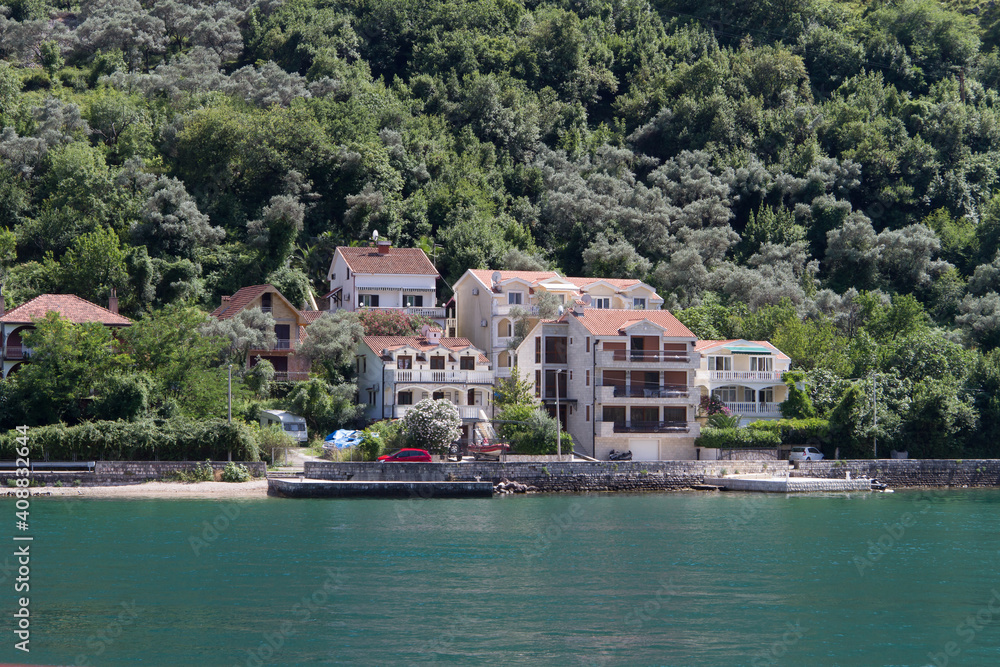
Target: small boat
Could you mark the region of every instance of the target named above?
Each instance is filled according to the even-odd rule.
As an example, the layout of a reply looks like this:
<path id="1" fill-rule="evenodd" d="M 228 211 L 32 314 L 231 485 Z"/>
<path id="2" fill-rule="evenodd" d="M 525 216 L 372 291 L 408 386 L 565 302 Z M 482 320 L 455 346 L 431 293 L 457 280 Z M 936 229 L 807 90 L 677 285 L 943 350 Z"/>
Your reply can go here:
<path id="1" fill-rule="evenodd" d="M 468 452 L 477 459 L 484 458 L 494 458 L 498 459 L 503 454 L 509 451 L 509 444 L 493 440 L 484 439 L 476 442 L 468 446 Z"/>

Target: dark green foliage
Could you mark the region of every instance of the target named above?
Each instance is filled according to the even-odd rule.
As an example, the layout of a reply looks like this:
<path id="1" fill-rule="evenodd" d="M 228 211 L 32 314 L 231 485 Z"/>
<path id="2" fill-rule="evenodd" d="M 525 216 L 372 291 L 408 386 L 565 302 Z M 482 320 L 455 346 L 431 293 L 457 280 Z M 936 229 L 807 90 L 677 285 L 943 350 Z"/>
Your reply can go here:
<path id="1" fill-rule="evenodd" d="M 181 419 L 161 420 L 146 420 L 128 421 L 95 421 L 73 426 L 58 424 L 32 428 L 30 441 L 31 457 L 41 460 L 46 456 L 52 460 L 215 460 L 226 459 L 230 451 L 234 460 L 253 461 L 261 460 L 251 429 L 239 422 L 229 424 L 223 419 L 189 421 Z M 0 437 L 0 457 L 13 460 L 17 433 L 12 431 Z"/>
<path id="2" fill-rule="evenodd" d="M 823 419 L 815 418 L 807 419 L 785 419 L 770 421 L 761 420 L 750 423 L 746 428 L 751 430 L 778 433 L 782 444 L 800 445 L 807 444 L 823 445 L 829 443 L 829 422 Z"/>
<path id="3" fill-rule="evenodd" d="M 558 421 L 536 406 L 527 404 L 516 404 L 508 407 L 498 413 L 496 419 L 519 423 L 498 424 L 498 435 L 509 444 L 511 453 L 529 455 L 552 455 L 557 453 L 556 435 L 558 427 Z M 567 432 L 562 432 L 559 444 L 564 455 L 574 451 L 572 438 Z"/>
<path id="4" fill-rule="evenodd" d="M 783 377 L 788 393 L 786 400 L 779 404 L 779 409 L 783 417 L 790 420 L 800 420 L 815 417 L 815 409 L 805 386 L 800 389 L 798 385 L 805 383 L 805 374 L 801 372 L 787 372 Z"/>
<path id="5" fill-rule="evenodd" d="M 701 434 L 695 441 L 696 447 L 729 449 L 736 448 L 772 448 L 781 444 L 781 437 L 777 432 L 761 429 L 739 428 L 715 428 L 707 427 L 701 430 Z"/>

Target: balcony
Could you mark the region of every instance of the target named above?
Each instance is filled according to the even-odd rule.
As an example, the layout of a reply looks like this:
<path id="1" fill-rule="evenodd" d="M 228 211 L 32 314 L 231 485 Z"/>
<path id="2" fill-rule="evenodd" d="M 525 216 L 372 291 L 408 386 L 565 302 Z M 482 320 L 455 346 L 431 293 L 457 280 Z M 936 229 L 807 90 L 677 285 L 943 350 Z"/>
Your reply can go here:
<path id="1" fill-rule="evenodd" d="M 732 412 L 744 416 L 750 415 L 763 416 L 780 416 L 779 403 L 771 402 L 723 402 L 726 408 Z"/>
<path id="2" fill-rule="evenodd" d="M 511 309 L 518 308 L 525 312 L 529 317 L 537 317 L 539 312 L 538 307 L 524 304 L 500 304 L 494 301 L 492 309 L 492 315 L 505 316 L 510 314 Z"/>
<path id="3" fill-rule="evenodd" d="M 434 320 L 444 320 L 446 317 L 446 309 L 443 307 L 390 307 L 378 306 L 369 308 L 371 310 L 401 311 L 409 315 L 419 315 Z"/>
<path id="4" fill-rule="evenodd" d="M 697 374 L 699 378 L 704 379 L 724 381 L 767 382 L 783 381 L 783 376 L 786 371 L 723 371 L 711 370 L 707 371 L 701 370 Z"/>
<path id="5" fill-rule="evenodd" d="M 669 367 L 690 367 L 697 357 L 683 352 L 630 350 L 612 350 L 597 352 L 597 365 L 605 367 L 627 367 L 633 364 L 652 364 Z"/>
<path id="6" fill-rule="evenodd" d="M 301 371 L 276 371 L 273 378 L 273 381 L 278 382 L 285 382 L 304 381 L 309 379 L 309 372 Z"/>
<path id="7" fill-rule="evenodd" d="M 458 384 L 493 384 L 493 374 L 489 371 L 457 371 L 435 370 L 395 370 L 395 383 Z"/>
<path id="8" fill-rule="evenodd" d="M 455 405 L 458 411 L 460 416 L 463 420 L 480 420 L 480 411 L 484 412 L 488 415 L 490 414 L 491 406 L 474 405 L 475 406 L 463 406 Z M 403 418 L 407 412 L 414 407 L 411 405 L 396 405 L 393 410 L 394 418 Z"/>
<path id="9" fill-rule="evenodd" d="M 30 356 L 32 349 L 24 347 L 21 345 L 8 344 L 5 355 L 5 359 L 12 360 L 22 360 Z"/>
<path id="10" fill-rule="evenodd" d="M 627 420 L 623 421 L 608 422 L 598 421 L 599 435 L 608 434 L 609 430 L 614 433 L 652 433 L 685 434 L 691 432 L 692 426 L 689 422 L 679 421 L 636 421 Z"/>
<path id="11" fill-rule="evenodd" d="M 511 377 L 512 371 L 512 367 L 498 367 L 495 374 L 497 378 L 507 378 Z"/>
<path id="12" fill-rule="evenodd" d="M 691 388 L 679 385 L 654 386 L 636 385 L 606 385 L 598 387 L 598 399 L 605 402 L 613 398 L 639 398 L 662 399 L 686 399 L 690 397 Z"/>

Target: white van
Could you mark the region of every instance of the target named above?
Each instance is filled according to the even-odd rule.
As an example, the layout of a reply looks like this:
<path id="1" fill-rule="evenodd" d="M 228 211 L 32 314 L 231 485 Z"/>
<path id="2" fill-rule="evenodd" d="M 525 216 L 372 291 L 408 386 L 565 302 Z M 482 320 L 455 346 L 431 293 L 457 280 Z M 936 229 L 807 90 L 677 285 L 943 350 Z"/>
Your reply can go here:
<path id="1" fill-rule="evenodd" d="M 306 442 L 308 438 L 306 423 L 306 419 L 283 410 L 261 410 L 260 415 L 260 424 L 262 428 L 266 428 L 272 425 L 279 425 L 285 433 L 300 442 Z"/>

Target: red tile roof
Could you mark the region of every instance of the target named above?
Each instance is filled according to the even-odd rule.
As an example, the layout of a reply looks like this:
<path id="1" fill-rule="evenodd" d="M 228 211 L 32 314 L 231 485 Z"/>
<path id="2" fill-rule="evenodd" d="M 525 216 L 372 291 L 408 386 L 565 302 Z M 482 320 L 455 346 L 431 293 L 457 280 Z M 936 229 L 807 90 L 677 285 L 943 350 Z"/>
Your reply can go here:
<path id="1" fill-rule="evenodd" d="M 594 335 L 603 336 L 611 336 L 620 335 L 622 329 L 643 321 L 648 321 L 665 329 L 663 335 L 670 337 L 696 338 L 693 333 L 668 311 L 662 310 L 626 310 L 604 309 L 586 309 L 583 314 L 567 313 L 566 318 L 571 315 L 583 326 Z"/>
<path id="2" fill-rule="evenodd" d="M 727 340 L 698 340 L 695 345 L 695 351 L 702 351 L 718 346 L 723 346 L 743 341 L 755 344 L 768 348 L 774 352 L 776 357 L 782 359 L 791 359 L 768 341 L 747 341 L 744 339 L 729 339 Z"/>
<path id="3" fill-rule="evenodd" d="M 341 246 L 336 249 L 344 258 L 348 266 L 354 273 L 365 274 L 408 274 L 438 276 L 437 271 L 423 250 L 418 248 L 389 248 L 387 253 L 381 253 L 374 247 L 349 247 Z"/>
<path id="4" fill-rule="evenodd" d="M 13 309 L 0 317 L 0 322 L 15 324 L 29 324 L 35 320 L 43 317 L 49 312 L 56 312 L 63 318 L 75 323 L 98 322 L 108 326 L 127 326 L 131 324 L 130 320 L 107 309 L 85 300 L 75 295 L 65 294 L 43 294 Z"/>
<path id="5" fill-rule="evenodd" d="M 533 284 L 554 277 L 559 277 L 555 271 L 499 271 L 501 275 L 501 281 L 516 278 L 525 280 Z M 486 285 L 492 288 L 492 275 L 498 271 L 480 269 L 471 269 L 470 272 Z"/>
<path id="6" fill-rule="evenodd" d="M 278 291 L 270 285 L 265 284 L 246 287 L 240 289 L 234 295 L 227 297 L 222 297 L 222 304 L 211 313 L 211 316 L 220 319 L 227 319 L 236 315 L 240 312 L 255 300 L 270 289 Z"/>
<path id="7" fill-rule="evenodd" d="M 580 277 L 565 277 L 564 279 L 569 282 L 574 284 L 581 289 L 598 282 L 605 282 L 618 289 L 625 289 L 639 284 L 643 281 L 636 279 L 596 278 Z"/>
<path id="8" fill-rule="evenodd" d="M 435 349 L 440 345 L 453 352 L 461 352 L 471 348 L 475 351 L 479 351 L 468 338 L 440 338 L 439 343 L 433 342 L 422 336 L 365 336 L 362 341 L 377 354 L 381 354 L 383 350 L 394 350 L 409 346 L 421 351 L 429 351 Z M 488 359 L 480 350 L 479 363 L 489 363 Z"/>
<path id="9" fill-rule="evenodd" d="M 300 311 L 304 319 L 310 324 L 320 318 L 324 313 L 328 313 L 328 311 L 321 311 Z"/>

